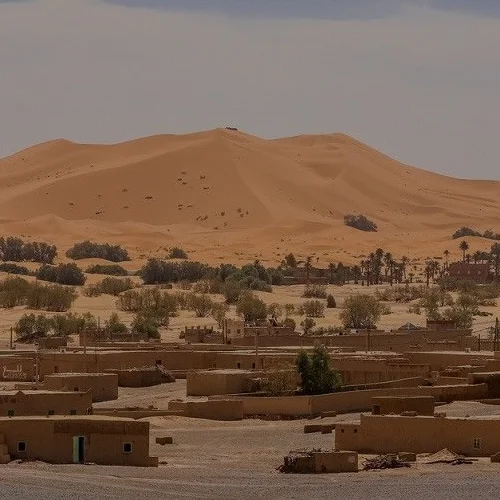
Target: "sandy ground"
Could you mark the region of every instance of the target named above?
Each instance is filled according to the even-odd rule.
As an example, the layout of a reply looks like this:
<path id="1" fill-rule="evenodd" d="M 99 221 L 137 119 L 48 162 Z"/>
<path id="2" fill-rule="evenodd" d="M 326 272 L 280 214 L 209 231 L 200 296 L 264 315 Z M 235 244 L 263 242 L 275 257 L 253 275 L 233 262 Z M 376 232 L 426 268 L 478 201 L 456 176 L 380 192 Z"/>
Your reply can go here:
<path id="1" fill-rule="evenodd" d="M 290 251 L 302 258 L 312 254 L 322 263 L 337 262 L 352 263 L 380 246 L 399 258 L 403 255 L 422 258 L 442 256 L 445 249 L 452 251 L 452 258 L 459 258 L 458 243 L 450 238 L 458 227 L 465 225 L 481 231 L 488 229 L 498 232 L 499 183 L 494 181 L 474 181 L 454 179 L 404 165 L 343 134 L 307 136 L 267 140 L 240 132 L 218 129 L 193 134 L 155 136 L 112 145 L 87 145 L 58 140 L 34 146 L 0 161 L 0 234 L 40 239 L 56 244 L 63 253 L 73 243 L 90 237 L 98 241 L 124 244 L 136 258 L 165 254 L 166 247 L 181 245 L 194 259 L 211 262 L 260 260 L 277 263 Z M 379 232 L 367 233 L 343 226 L 343 216 L 350 213 L 364 214 L 377 223 Z M 471 252 L 489 248 L 492 241 L 471 238 Z"/>
<path id="2" fill-rule="evenodd" d="M 151 417 L 151 454 L 161 457 L 158 469 L 142 469 L 122 467 L 74 466 L 58 466 L 39 463 L 11 464 L 0 469 L 0 498 L 142 498 L 195 498 L 199 499 L 302 498 L 391 499 L 395 498 L 440 499 L 496 498 L 500 483 L 500 464 L 492 464 L 486 459 L 480 459 L 475 464 L 457 466 L 416 464 L 409 469 L 363 472 L 357 474 L 305 475 L 284 475 L 277 472 L 276 468 L 290 450 L 313 447 L 331 449 L 334 442 L 334 434 L 303 434 L 303 427 L 307 420 L 269 422 L 258 420 L 248 420 L 237 422 L 219 422 L 177 417 Z M 491 406 L 470 402 L 462 402 L 440 407 L 450 415 L 459 416 L 500 415 L 500 406 Z M 353 421 L 359 418 L 359 414 L 350 414 L 321 420 L 325 422 Z M 175 444 L 162 446 L 154 444 L 157 436 L 172 436 Z M 120 400 L 128 398 L 128 391 L 120 390 Z"/>

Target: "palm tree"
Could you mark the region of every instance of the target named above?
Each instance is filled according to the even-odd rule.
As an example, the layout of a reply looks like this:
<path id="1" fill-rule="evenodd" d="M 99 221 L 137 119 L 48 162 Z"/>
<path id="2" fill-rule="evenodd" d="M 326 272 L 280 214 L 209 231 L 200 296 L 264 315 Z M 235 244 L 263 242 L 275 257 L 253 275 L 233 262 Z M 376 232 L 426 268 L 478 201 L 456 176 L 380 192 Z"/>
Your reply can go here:
<path id="1" fill-rule="evenodd" d="M 498 281 L 500 264 L 500 244 L 498 243 L 494 243 L 491 248 L 491 254 L 493 258 L 495 267 L 495 280 Z"/>
<path id="2" fill-rule="evenodd" d="M 464 240 L 459 244 L 459 249 L 462 250 L 463 254 L 463 262 L 467 261 L 466 260 L 466 252 L 469 248 L 469 247 L 468 243 Z"/>
<path id="3" fill-rule="evenodd" d="M 306 283 L 308 286 L 310 283 L 310 276 L 312 257 L 310 256 L 309 255 L 306 259 L 305 265 Z"/>
<path id="4" fill-rule="evenodd" d="M 404 282 L 406 279 L 406 266 L 407 266 L 409 262 L 409 258 L 406 256 L 402 256 L 401 261 L 401 266 L 402 278 Z"/>
<path id="5" fill-rule="evenodd" d="M 354 282 L 354 284 L 358 284 L 359 282 L 360 277 L 362 277 L 362 271 L 360 267 L 361 266 L 356 265 L 352 267 L 352 271 Z"/>
<path id="6" fill-rule="evenodd" d="M 482 260 L 482 252 L 480 251 L 476 251 L 472 256 L 472 258 L 475 264 L 476 264 Z"/>
<path id="7" fill-rule="evenodd" d="M 334 283 L 334 281 L 335 265 L 334 263 L 330 263 L 328 267 L 329 269 L 329 279 L 330 283 Z"/>

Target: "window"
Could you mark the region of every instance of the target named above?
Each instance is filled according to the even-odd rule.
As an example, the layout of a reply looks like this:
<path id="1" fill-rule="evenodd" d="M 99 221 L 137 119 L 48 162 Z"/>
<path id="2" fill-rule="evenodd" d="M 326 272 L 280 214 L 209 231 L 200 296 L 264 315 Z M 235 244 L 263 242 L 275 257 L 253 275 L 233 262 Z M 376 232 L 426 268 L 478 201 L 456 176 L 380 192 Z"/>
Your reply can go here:
<path id="1" fill-rule="evenodd" d="M 127 454 L 132 453 L 132 443 L 128 442 L 127 442 L 123 444 L 123 452 Z"/>
<path id="2" fill-rule="evenodd" d="M 353 432 L 356 433 L 358 432 L 358 430 L 356 427 Z"/>
<path id="3" fill-rule="evenodd" d="M 15 413 L 15 411 L 13 410 L 8 410 L 7 414 L 9 417 L 13 417 Z"/>
<path id="4" fill-rule="evenodd" d="M 474 450 L 475 449 L 480 449 L 481 447 L 481 440 L 478 438 L 474 438 L 473 443 Z"/>
<path id="5" fill-rule="evenodd" d="M 79 390 L 79 388 L 78 387 L 74 387 L 74 392 L 78 392 Z"/>
<path id="6" fill-rule="evenodd" d="M 161 360 L 156 360 L 156 365 L 162 365 L 162 360 L 160 359 Z"/>
<path id="7" fill-rule="evenodd" d="M 71 410 L 70 411 L 70 415 L 76 415 L 77 413 L 78 412 L 74 409 L 73 409 Z"/>
<path id="8" fill-rule="evenodd" d="M 252 363 L 252 369 L 255 369 L 256 367 L 255 363 Z"/>
<path id="9" fill-rule="evenodd" d="M 341 429 L 341 433 L 344 433 L 344 429 Z"/>
<path id="10" fill-rule="evenodd" d="M 241 331 L 240 329 L 237 329 L 237 333 L 238 335 L 242 332 Z"/>
<path id="11" fill-rule="evenodd" d="M 241 367 L 241 363 L 239 362 L 237 362 L 237 368 L 240 369 Z"/>
<path id="12" fill-rule="evenodd" d="M 54 373 L 58 373 L 59 371 L 58 367 L 56 364 L 54 367 Z"/>
<path id="13" fill-rule="evenodd" d="M 49 410 L 48 413 L 48 415 L 54 415 L 55 413 L 55 411 L 53 410 Z"/>
<path id="14" fill-rule="evenodd" d="M 19 441 L 17 445 L 17 451 L 20 452 L 26 452 L 27 446 L 25 441 Z"/>

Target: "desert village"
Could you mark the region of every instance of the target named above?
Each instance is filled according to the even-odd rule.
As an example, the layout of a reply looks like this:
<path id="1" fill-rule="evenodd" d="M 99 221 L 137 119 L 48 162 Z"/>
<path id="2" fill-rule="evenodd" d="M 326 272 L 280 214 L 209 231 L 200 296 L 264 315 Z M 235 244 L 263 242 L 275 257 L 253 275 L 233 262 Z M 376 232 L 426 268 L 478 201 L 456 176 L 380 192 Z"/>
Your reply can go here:
<path id="1" fill-rule="evenodd" d="M 296 436 L 291 433 L 287 445 L 275 454 L 276 468 L 285 457 L 282 472 L 319 473 L 358 472 L 378 458 L 379 468 L 408 466 L 441 451 L 436 460 L 451 463 L 469 463 L 467 459 L 485 457 L 493 463 L 500 462 L 500 333 L 492 313 L 479 330 L 439 315 L 427 304 L 421 303 L 433 318 L 407 314 L 413 300 L 388 299 L 383 293 L 408 294 L 417 286 L 424 295 L 438 286 L 430 283 L 426 265 L 418 286 L 388 274 L 370 278 L 370 267 L 366 265 L 358 284 L 349 283 L 349 274 L 342 283 L 335 283 L 336 275 L 298 264 L 285 285 L 273 286 L 272 293 L 260 294 L 284 302 L 249 320 L 253 309 L 242 313 L 227 306 L 218 324 L 203 314 L 171 313 L 170 322 L 154 337 L 136 327 L 112 329 L 109 321 L 62 334 L 32 331 L 31 340 L 22 337 L 21 319 L 9 328 L 9 319 L 2 319 L 4 349 L 0 352 L 0 411 L 1 463 L 40 461 L 55 464 L 85 464 L 154 467 L 170 462 L 170 451 L 183 444 L 169 428 L 169 423 L 211 421 L 251 423 L 257 420 L 276 423 L 299 422 L 303 429 L 302 444 L 316 432 L 323 436 L 321 449 L 313 439 L 308 447 L 294 450 Z M 418 318 L 419 326 L 409 321 L 396 328 L 329 328 L 333 319 L 324 318 L 319 330 L 312 324 L 282 320 L 287 302 L 308 294 L 341 297 L 344 304 L 330 304 L 326 310 L 345 310 L 348 297 L 378 297 L 396 310 L 391 314 L 386 309 L 383 318 L 396 314 L 394 321 Z M 305 393 L 298 370 L 298 352 L 310 354 L 318 350 L 326 354 L 327 364 L 338 374 L 339 382 L 331 393 Z M 479 296 L 478 290 L 495 288 L 493 267 L 467 260 L 447 266 L 433 280 L 461 280 Z M 476 414 L 448 415 L 446 409 L 457 402 L 470 402 Z M 195 284 L 178 283 L 160 292 L 167 295 L 191 288 Z M 7 298 L 8 283 L 19 278 L 6 273 L 2 282 L 2 292 Z M 23 314 L 24 306 L 5 307 L 0 313 Z M 84 300 L 90 286 L 77 288 L 79 300 Z M 132 292 L 156 289 L 135 284 Z M 107 294 L 91 297 L 95 305 Z M 110 296 L 119 302 L 124 291 Z M 495 302 L 490 300 L 485 308 L 494 310 Z"/>

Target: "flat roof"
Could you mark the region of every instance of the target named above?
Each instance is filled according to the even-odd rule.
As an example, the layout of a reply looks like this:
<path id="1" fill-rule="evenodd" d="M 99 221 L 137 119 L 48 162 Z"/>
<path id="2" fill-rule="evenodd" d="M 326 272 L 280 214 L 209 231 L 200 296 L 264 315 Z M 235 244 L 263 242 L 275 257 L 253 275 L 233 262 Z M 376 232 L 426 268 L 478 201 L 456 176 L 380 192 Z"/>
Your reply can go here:
<path id="1" fill-rule="evenodd" d="M 44 378 L 53 377 L 53 378 L 57 378 L 62 377 L 60 378 L 81 377 L 83 376 L 88 377 L 92 377 L 115 376 L 116 374 L 108 372 L 109 373 L 99 372 L 91 372 L 87 373 L 79 372 L 63 372 L 61 373 L 53 373 L 45 376 Z"/>
<path id="2" fill-rule="evenodd" d="M 4 421 L 46 421 L 50 420 L 55 421 L 91 421 L 112 422 L 117 421 L 134 422 L 138 424 L 150 423 L 129 418 L 99 415 L 82 415 L 78 416 L 66 415 L 45 415 L 43 416 L 24 416 L 4 417 L 0 417 L 0 423 Z"/>
<path id="3" fill-rule="evenodd" d="M 88 392 L 86 391 L 66 391 L 46 390 L 42 390 L 30 389 L 26 390 L 22 389 L 16 390 L 0 390 L 0 396 L 14 396 L 20 393 L 27 395 L 46 395 L 59 394 L 57 395 L 64 394 L 79 394 Z"/>

